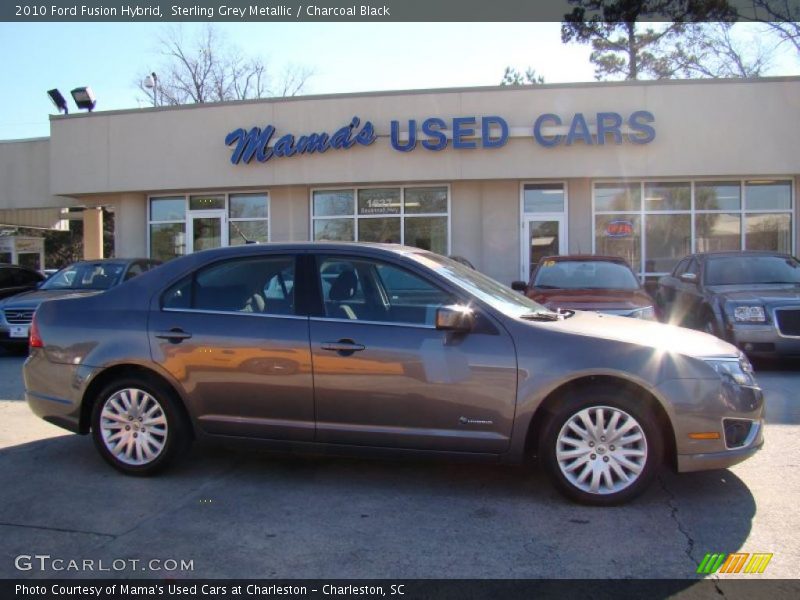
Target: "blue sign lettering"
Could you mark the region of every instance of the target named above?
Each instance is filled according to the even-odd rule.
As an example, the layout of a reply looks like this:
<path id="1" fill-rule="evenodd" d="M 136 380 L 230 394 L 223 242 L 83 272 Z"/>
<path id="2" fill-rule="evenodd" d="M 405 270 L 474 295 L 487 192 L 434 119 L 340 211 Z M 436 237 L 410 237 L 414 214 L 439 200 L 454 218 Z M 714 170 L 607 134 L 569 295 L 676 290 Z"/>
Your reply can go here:
<path id="1" fill-rule="evenodd" d="M 353 117 L 350 123 L 332 133 L 310 133 L 297 138 L 292 134 L 284 134 L 273 142 L 276 130 L 273 125 L 248 129 L 237 128 L 226 135 L 225 144 L 234 148 L 230 159 L 232 164 L 249 163 L 254 159 L 263 163 L 274 157 L 285 158 L 306 154 L 323 153 L 331 149 L 344 151 L 357 145 L 368 146 L 375 142 L 377 135 L 372 122 L 366 121 L 362 126 L 359 117 Z M 596 125 L 592 128 L 583 113 L 574 113 L 567 127 L 560 116 L 550 113 L 541 114 L 535 120 L 532 131 L 535 142 L 542 147 L 551 148 L 561 145 L 570 146 L 578 142 L 588 145 L 605 145 L 609 138 L 616 146 L 626 141 L 638 145 L 650 143 L 655 139 L 654 116 L 650 111 L 639 110 L 632 113 L 626 120 L 618 112 L 597 112 L 595 120 Z M 498 148 L 506 145 L 511 134 L 508 123 L 500 116 L 493 115 L 484 117 L 466 116 L 452 118 L 449 131 L 454 149 Z M 409 119 L 403 123 L 407 128 L 406 138 L 402 140 L 401 120 L 390 121 L 389 141 L 392 148 L 402 152 L 410 152 L 416 149 L 418 140 L 425 150 L 442 151 L 448 146 L 448 121 L 438 117 L 429 117 L 422 121 L 418 137 L 417 119 Z M 624 122 L 628 129 L 623 133 Z"/>
<path id="2" fill-rule="evenodd" d="M 233 165 L 243 162 L 249 164 L 254 157 L 260 162 L 266 162 L 274 157 L 289 157 L 301 154 L 323 153 L 329 149 L 347 149 L 357 144 L 366 146 L 372 144 L 376 138 L 373 125 L 369 122 L 365 122 L 362 128 L 353 136 L 354 131 L 359 127 L 361 120 L 355 116 L 348 125 L 341 128 L 331 135 L 324 133 L 314 133 L 302 136 L 296 142 L 293 134 L 285 134 L 277 140 L 271 149 L 269 145 L 276 130 L 271 124 L 262 129 L 254 127 L 248 131 L 240 127 L 226 135 L 225 142 L 227 146 L 235 145 L 230 160 Z"/>

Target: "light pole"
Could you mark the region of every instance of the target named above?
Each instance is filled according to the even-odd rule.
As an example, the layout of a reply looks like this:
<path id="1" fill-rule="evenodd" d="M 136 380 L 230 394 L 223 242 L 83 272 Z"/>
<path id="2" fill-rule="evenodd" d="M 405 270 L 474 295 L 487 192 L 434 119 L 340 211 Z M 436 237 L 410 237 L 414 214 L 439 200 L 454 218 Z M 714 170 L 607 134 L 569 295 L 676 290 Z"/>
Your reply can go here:
<path id="1" fill-rule="evenodd" d="M 144 86 L 148 89 L 152 89 L 153 93 L 153 106 L 155 107 L 158 105 L 157 100 L 157 90 L 158 82 L 156 73 L 154 71 L 149 75 L 147 75 L 144 81 Z"/>

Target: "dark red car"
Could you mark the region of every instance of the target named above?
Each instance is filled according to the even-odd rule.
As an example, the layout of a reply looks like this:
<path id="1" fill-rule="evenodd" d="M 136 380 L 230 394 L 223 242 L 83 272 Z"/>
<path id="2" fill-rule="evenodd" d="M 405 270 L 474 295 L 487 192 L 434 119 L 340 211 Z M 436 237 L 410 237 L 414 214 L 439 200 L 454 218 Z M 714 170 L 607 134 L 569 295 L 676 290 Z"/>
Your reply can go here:
<path id="1" fill-rule="evenodd" d="M 529 284 L 519 281 L 513 283 L 511 288 L 522 292 L 535 301 L 551 309 L 562 309 L 583 310 L 651 320 L 657 320 L 653 300 L 645 290 L 629 265 L 623 258 L 610 256 L 582 255 L 544 256 L 533 270 Z"/>

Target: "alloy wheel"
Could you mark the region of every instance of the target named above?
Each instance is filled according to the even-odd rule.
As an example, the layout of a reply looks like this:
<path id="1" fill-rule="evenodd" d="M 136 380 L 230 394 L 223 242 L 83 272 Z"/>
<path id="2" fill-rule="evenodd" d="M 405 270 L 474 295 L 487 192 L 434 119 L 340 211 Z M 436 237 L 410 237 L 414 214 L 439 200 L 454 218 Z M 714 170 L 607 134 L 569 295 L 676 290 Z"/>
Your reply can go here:
<path id="1" fill-rule="evenodd" d="M 150 464 L 160 456 L 165 447 L 168 434 L 167 417 L 161 404 L 150 394 L 138 388 L 125 388 L 114 392 L 105 402 L 99 418 L 103 444 L 115 459 L 126 465 L 137 466 Z"/>
<path id="2" fill-rule="evenodd" d="M 634 417 L 619 408 L 607 406 L 592 406 L 581 410 L 567 420 L 559 432 L 556 443 L 556 459 L 561 472 L 571 485 L 586 493 L 604 495 L 620 492 L 634 484 L 641 475 L 646 465 L 648 452 L 646 436 L 642 427 Z"/>

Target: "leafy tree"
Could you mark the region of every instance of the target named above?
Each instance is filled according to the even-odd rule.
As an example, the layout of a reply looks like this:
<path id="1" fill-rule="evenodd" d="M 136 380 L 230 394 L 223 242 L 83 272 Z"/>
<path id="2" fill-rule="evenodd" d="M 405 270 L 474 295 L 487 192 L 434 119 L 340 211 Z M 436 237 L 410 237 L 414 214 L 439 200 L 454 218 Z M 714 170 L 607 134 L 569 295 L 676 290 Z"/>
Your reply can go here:
<path id="1" fill-rule="evenodd" d="M 670 58 L 671 42 L 684 33 L 687 23 L 703 20 L 730 20 L 736 15 L 725 0 L 567 0 L 575 8 L 565 16 L 562 25 L 562 41 L 592 44 L 590 59 L 595 66 L 595 75 L 597 79 L 623 78 L 632 80 L 646 77 L 661 78 L 674 76 L 675 64 Z M 665 25 L 659 28 L 638 25 L 644 21 L 658 21 L 667 21 Z"/>
<path id="2" fill-rule="evenodd" d="M 159 53 L 163 60 L 156 73 L 155 88 L 147 88 L 144 76 L 137 81 L 137 86 L 144 94 L 148 101 L 156 105 L 174 105 L 251 99 L 273 96 L 293 96 L 301 92 L 313 73 L 310 68 L 288 65 L 280 77 L 272 78 L 262 58 L 245 56 L 236 46 L 229 43 L 218 29 L 209 23 L 192 39 L 186 40 L 180 28 L 170 28 L 158 39 Z"/>
<path id="3" fill-rule="evenodd" d="M 545 80 L 544 77 L 536 73 L 534 69 L 530 67 L 527 68 L 524 74 L 517 70 L 509 66 L 507 66 L 500 84 L 501 86 L 514 85 L 512 86 L 523 85 L 544 84 Z"/>

